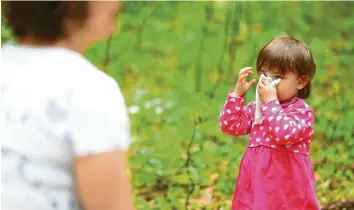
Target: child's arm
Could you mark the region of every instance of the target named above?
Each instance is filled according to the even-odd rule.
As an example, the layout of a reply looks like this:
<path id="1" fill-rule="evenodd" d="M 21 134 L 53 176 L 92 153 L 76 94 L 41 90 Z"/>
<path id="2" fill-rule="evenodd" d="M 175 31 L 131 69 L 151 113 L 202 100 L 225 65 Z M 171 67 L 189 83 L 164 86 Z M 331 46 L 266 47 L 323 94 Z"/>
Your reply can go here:
<path id="1" fill-rule="evenodd" d="M 274 144 L 289 145 L 297 143 L 307 138 L 312 137 L 313 133 L 314 115 L 312 109 L 306 104 L 301 105 L 297 105 L 293 104 L 295 106 L 286 112 L 283 109 L 280 105 L 278 100 L 274 100 L 265 104 L 261 107 L 261 111 L 264 117 L 265 117 L 264 121 L 268 126 L 271 134 L 273 138 L 271 140 Z"/>
<path id="2" fill-rule="evenodd" d="M 251 125 L 253 120 L 252 115 L 254 108 L 254 103 L 249 104 L 244 108 L 244 97 L 240 97 L 233 95 L 233 92 L 229 92 L 226 102 L 222 111 L 220 115 L 220 122 L 221 130 L 225 133 L 231 135 L 237 136 L 244 135 L 250 133 Z"/>

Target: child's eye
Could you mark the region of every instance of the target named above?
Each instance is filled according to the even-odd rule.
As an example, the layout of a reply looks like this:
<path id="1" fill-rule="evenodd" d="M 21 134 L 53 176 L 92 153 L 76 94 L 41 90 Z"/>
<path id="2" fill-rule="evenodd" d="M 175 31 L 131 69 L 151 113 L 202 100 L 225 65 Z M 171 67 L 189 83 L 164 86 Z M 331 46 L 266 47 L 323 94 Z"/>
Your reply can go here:
<path id="1" fill-rule="evenodd" d="M 276 75 L 272 77 L 272 80 L 276 80 L 281 78 L 281 76 L 280 75 Z"/>

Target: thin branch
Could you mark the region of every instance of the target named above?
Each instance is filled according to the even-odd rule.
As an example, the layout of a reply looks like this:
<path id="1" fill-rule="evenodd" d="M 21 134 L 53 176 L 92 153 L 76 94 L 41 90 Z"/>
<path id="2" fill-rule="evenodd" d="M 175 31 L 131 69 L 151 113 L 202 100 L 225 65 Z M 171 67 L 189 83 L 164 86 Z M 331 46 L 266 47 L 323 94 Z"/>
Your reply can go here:
<path id="1" fill-rule="evenodd" d="M 209 98 L 211 99 L 214 98 L 216 89 L 217 89 L 220 84 L 222 80 L 223 74 L 223 68 L 222 68 L 224 61 L 224 57 L 227 46 L 229 29 L 230 29 L 230 24 L 232 16 L 232 9 L 230 6 L 227 11 L 224 23 L 224 39 L 223 43 L 222 52 L 218 65 L 218 79 L 212 88 L 209 94 Z"/>
<path id="2" fill-rule="evenodd" d="M 188 206 L 190 201 L 190 198 L 195 189 L 195 184 L 193 180 L 194 179 L 191 179 L 189 176 L 190 183 L 191 188 L 188 193 L 187 196 L 185 204 L 185 210 L 188 210 Z M 188 177 L 189 175 L 190 177 L 190 173 L 188 169 Z"/>
<path id="3" fill-rule="evenodd" d="M 195 76 L 195 90 L 196 92 L 200 92 L 202 88 L 201 86 L 202 80 L 202 63 L 201 61 L 202 53 L 204 49 L 204 43 L 205 37 L 207 34 L 208 27 L 207 27 L 212 18 L 212 2 L 211 2 L 205 6 L 205 22 L 201 30 L 201 34 L 202 36 L 200 42 L 198 53 L 196 61 Z"/>
<path id="4" fill-rule="evenodd" d="M 157 6 L 156 3 L 150 12 L 145 18 L 142 22 L 143 23 L 138 26 L 137 37 L 136 49 L 140 50 L 140 48 L 142 40 L 142 34 L 148 21 L 153 15 L 156 10 Z"/>
<path id="5" fill-rule="evenodd" d="M 231 40 L 229 46 L 229 55 L 230 59 L 229 63 L 229 67 L 228 71 L 230 75 L 231 74 L 233 66 L 235 60 L 236 52 L 236 42 L 235 38 L 237 31 L 238 33 L 239 27 L 239 21 L 236 14 L 238 14 L 237 7 L 237 2 L 234 2 L 234 8 L 233 15 L 234 13 L 232 25 Z"/>
<path id="6" fill-rule="evenodd" d="M 195 123 L 194 126 L 192 136 L 189 142 L 186 150 L 187 156 L 187 158 L 184 164 L 177 170 L 176 174 L 180 174 L 183 168 L 187 167 L 191 164 L 192 160 L 191 155 L 191 151 L 190 151 L 192 146 L 194 142 L 196 130 L 196 127 L 198 123 Z"/>
<path id="7" fill-rule="evenodd" d="M 204 44 L 205 32 L 207 27 L 205 26 L 203 26 L 202 29 L 202 36 L 199 47 L 196 64 L 195 73 L 195 91 L 198 92 L 201 90 L 201 76 L 202 66 L 201 61 L 202 53 L 204 48 Z"/>
<path id="8" fill-rule="evenodd" d="M 191 178 L 190 173 L 190 168 L 189 168 L 192 161 L 192 159 L 191 148 L 194 142 L 196 131 L 197 126 L 198 122 L 195 122 L 193 129 L 193 131 L 192 136 L 187 148 L 187 156 L 186 163 L 185 161 L 184 167 L 187 167 L 187 172 L 189 179 L 190 183 L 190 187 L 188 191 L 185 203 L 185 210 L 188 210 L 188 206 L 189 204 L 190 198 L 195 189 L 195 184 L 193 179 Z"/>
<path id="9" fill-rule="evenodd" d="M 108 70 L 108 65 L 110 61 L 110 57 L 109 52 L 111 47 L 113 36 L 110 36 L 107 41 L 106 44 L 105 56 L 104 61 L 103 70 L 106 74 Z"/>

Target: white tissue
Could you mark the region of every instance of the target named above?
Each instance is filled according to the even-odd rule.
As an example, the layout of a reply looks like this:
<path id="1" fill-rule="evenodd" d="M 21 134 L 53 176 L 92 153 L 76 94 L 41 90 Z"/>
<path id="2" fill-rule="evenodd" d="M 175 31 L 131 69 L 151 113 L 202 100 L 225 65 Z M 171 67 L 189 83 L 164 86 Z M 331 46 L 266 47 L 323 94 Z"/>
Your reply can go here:
<path id="1" fill-rule="evenodd" d="M 262 124 L 264 119 L 264 117 L 261 113 L 260 107 L 264 104 L 263 103 L 260 99 L 258 91 L 258 86 L 257 84 L 256 93 L 256 103 L 255 114 L 255 118 L 253 123 L 256 124 Z M 275 86 L 280 83 L 280 78 L 273 81 L 271 78 L 267 77 L 263 74 L 262 75 L 261 73 L 260 78 L 258 83 L 264 80 L 269 80 L 268 88 L 269 87 Z"/>

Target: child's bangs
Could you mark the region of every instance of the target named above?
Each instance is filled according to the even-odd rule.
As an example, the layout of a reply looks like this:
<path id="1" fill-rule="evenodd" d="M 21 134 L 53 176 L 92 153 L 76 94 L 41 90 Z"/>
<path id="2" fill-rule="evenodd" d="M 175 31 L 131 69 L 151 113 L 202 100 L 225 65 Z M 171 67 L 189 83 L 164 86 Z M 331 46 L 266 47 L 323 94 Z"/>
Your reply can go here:
<path id="1" fill-rule="evenodd" d="M 257 61 L 257 72 L 265 72 L 265 71 L 284 75 L 290 72 L 296 72 L 296 55 L 292 52 L 287 49 L 277 47 L 268 45 L 268 46 L 261 50 L 261 51 L 258 56 Z"/>

